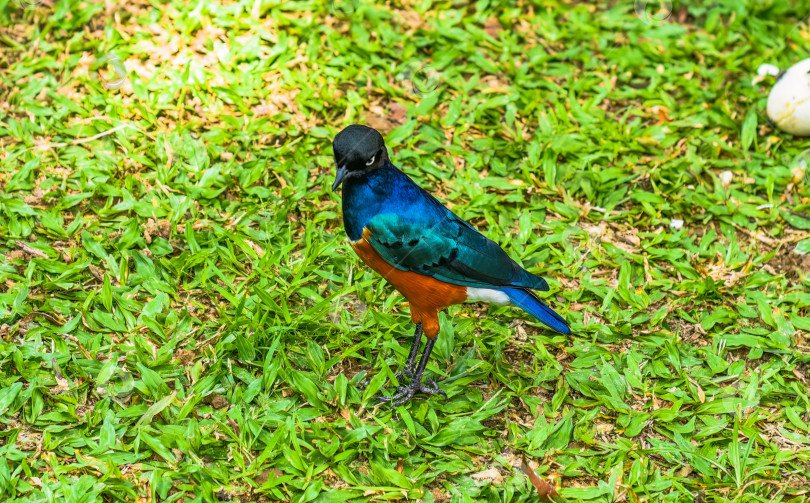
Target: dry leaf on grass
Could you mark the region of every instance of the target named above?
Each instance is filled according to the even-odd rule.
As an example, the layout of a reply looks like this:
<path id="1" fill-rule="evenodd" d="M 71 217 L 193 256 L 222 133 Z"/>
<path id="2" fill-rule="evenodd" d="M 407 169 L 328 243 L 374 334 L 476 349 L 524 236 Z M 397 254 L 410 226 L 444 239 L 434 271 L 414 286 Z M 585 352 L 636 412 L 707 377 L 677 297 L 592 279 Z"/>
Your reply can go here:
<path id="1" fill-rule="evenodd" d="M 394 123 L 398 125 L 405 124 L 407 117 L 407 108 L 400 104 L 395 102 L 392 102 L 387 105 L 390 113 L 387 117 L 389 121 Z"/>
<path id="2" fill-rule="evenodd" d="M 523 458 L 522 469 L 527 475 L 532 484 L 536 489 L 541 500 L 548 501 L 552 501 L 552 498 L 559 496 L 556 490 L 552 485 L 540 478 L 530 466 L 528 461 L 524 456 Z"/>
<path id="3" fill-rule="evenodd" d="M 488 35 L 494 38 L 498 38 L 499 32 L 503 31 L 503 26 L 497 18 L 494 17 L 486 21 L 484 29 Z"/>
<path id="4" fill-rule="evenodd" d="M 494 467 L 489 468 L 489 469 L 476 473 L 470 476 L 475 480 L 484 481 L 490 481 L 495 484 L 499 484 L 503 482 L 503 478 L 499 471 Z"/>
<path id="5" fill-rule="evenodd" d="M 16 243 L 19 248 L 25 253 L 33 257 L 48 259 L 50 257 L 42 251 L 32 247 L 27 244 L 23 242 L 18 240 Z"/>

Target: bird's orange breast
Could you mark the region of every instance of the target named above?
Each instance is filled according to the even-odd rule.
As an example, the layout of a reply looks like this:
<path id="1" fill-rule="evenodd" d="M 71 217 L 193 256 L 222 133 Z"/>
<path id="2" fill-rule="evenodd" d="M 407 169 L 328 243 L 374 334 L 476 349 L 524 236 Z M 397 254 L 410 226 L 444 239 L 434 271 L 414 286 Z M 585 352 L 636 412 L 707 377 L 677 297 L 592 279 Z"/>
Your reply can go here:
<path id="1" fill-rule="evenodd" d="M 396 288 L 410 303 L 412 320 L 416 323 L 422 323 L 424 332 L 428 337 L 435 337 L 439 333 L 438 311 L 452 305 L 462 303 L 467 300 L 467 287 L 447 283 L 431 277 L 412 272 L 399 270 L 386 262 L 372 247 L 368 240 L 372 232 L 365 228 L 362 239 L 352 243 L 354 250 L 363 261 Z"/>

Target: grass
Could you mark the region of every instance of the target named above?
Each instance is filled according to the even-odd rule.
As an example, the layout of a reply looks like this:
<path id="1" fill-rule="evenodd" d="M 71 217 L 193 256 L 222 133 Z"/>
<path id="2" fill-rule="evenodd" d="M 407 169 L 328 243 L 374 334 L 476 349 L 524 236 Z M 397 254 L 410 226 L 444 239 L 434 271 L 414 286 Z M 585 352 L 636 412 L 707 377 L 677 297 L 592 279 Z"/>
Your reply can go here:
<path id="1" fill-rule="evenodd" d="M 775 131 L 763 115 L 770 81 L 753 82 L 758 65 L 767 61 L 783 68 L 807 56 L 809 8 L 774 0 L 677 1 L 671 9 L 641 2 L 416 2 L 384 6 L 359 1 L 111 2 L 0 0 L 0 453 L 0 499 L 7 502 L 218 501 L 537 501 L 522 459 L 567 502 L 697 501 L 702 502 L 805 501 L 810 473 L 810 402 L 808 395 L 810 292 L 810 245 L 810 187 L 808 141 Z M 339 196 L 328 189 L 333 177 L 330 139 L 352 121 L 381 128 L 398 165 L 553 286 L 547 300 L 573 324 L 573 336 L 553 334 L 516 309 L 469 305 L 447 311 L 429 370 L 450 398 L 415 401 L 402 407 L 375 406 L 372 395 L 392 391 L 391 380 L 405 360 L 412 331 L 406 303 L 351 253 L 341 226 Z"/>

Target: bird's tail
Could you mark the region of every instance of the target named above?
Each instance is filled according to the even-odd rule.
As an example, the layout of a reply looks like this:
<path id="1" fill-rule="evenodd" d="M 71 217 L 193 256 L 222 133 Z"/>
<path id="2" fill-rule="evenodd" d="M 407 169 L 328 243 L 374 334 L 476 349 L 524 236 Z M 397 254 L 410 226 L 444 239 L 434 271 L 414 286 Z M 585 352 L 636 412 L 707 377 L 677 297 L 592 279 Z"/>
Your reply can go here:
<path id="1" fill-rule="evenodd" d="M 541 322 L 551 328 L 563 334 L 567 335 L 571 333 L 570 325 L 559 315 L 545 304 L 531 291 L 515 288 L 503 288 L 502 290 L 509 298 L 513 303 L 535 317 Z"/>

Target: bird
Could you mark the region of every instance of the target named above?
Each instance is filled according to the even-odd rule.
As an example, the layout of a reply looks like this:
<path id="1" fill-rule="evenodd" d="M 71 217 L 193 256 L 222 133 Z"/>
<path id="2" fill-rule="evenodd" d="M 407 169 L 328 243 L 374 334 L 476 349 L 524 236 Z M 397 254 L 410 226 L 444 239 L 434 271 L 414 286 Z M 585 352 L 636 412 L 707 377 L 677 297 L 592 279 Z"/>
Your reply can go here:
<path id="1" fill-rule="evenodd" d="M 373 128 L 353 123 L 341 130 L 332 141 L 336 173 L 331 191 L 341 190 L 343 224 L 352 248 L 364 263 L 379 274 L 407 299 L 415 328 L 412 345 L 403 370 L 396 374 L 397 386 L 393 395 L 377 397 L 396 406 L 406 403 L 419 393 L 448 397 L 431 378 L 422 378 L 440 330 L 438 312 L 452 305 L 468 302 L 485 302 L 497 305 L 516 305 L 553 330 L 567 335 L 572 332 L 567 321 L 540 300 L 534 292 L 550 290 L 543 278 L 529 272 L 512 259 L 498 244 L 481 234 L 470 224 L 455 214 L 393 164 L 381 133 Z M 425 348 L 417 366 L 416 360 L 423 335 L 427 337 Z"/>

